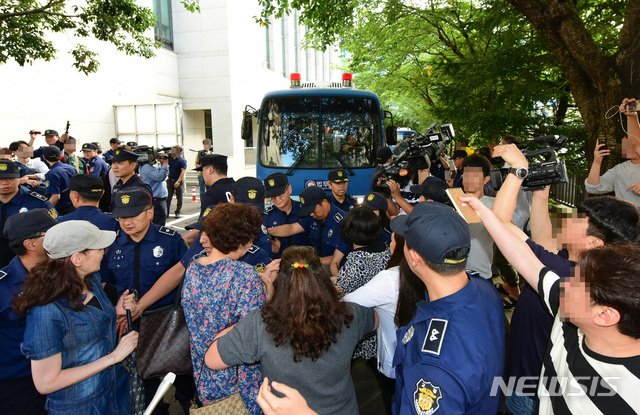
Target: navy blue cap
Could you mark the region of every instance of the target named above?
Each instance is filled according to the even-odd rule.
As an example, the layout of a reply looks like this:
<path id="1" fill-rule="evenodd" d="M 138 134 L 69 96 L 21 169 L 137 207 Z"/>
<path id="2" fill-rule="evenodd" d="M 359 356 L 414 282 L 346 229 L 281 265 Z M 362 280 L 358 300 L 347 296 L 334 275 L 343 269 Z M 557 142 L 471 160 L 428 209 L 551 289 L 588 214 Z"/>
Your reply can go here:
<path id="1" fill-rule="evenodd" d="M 43 135 L 46 136 L 48 135 L 57 136 L 59 135 L 57 131 L 52 129 L 48 129 L 44 131 Z"/>
<path id="2" fill-rule="evenodd" d="M 287 176 L 281 172 L 277 172 L 267 176 L 264 180 L 264 186 L 266 191 L 265 196 L 268 197 L 274 197 L 282 195 L 288 187 L 289 183 Z"/>
<path id="3" fill-rule="evenodd" d="M 328 198 L 327 193 L 321 188 L 317 186 L 310 186 L 302 191 L 299 196 L 300 198 L 301 206 L 297 216 L 301 217 L 308 216 L 315 210 L 316 206 L 324 200 Z"/>
<path id="4" fill-rule="evenodd" d="M 101 194 L 104 189 L 104 184 L 101 178 L 90 174 L 78 174 L 71 177 L 70 181 L 69 190 L 81 193 L 94 193 Z"/>
<path id="5" fill-rule="evenodd" d="M 455 150 L 453 153 L 451 158 L 454 159 L 459 158 L 463 158 L 467 157 L 467 153 L 465 150 L 459 149 L 461 150 Z"/>
<path id="6" fill-rule="evenodd" d="M 437 264 L 454 264 L 462 262 L 467 258 L 468 254 L 460 258 L 445 258 L 446 254 L 454 250 L 464 248 L 470 248 L 470 234 L 467 222 L 453 209 L 441 203 L 431 201 L 418 203 L 409 215 L 399 215 L 391 221 L 391 230 L 399 235 L 404 237 L 409 246 L 423 257 Z"/>
<path id="7" fill-rule="evenodd" d="M 133 149 L 137 148 L 138 147 L 138 143 L 134 141 L 128 141 L 130 142 L 126 142 L 126 145 Z"/>
<path id="8" fill-rule="evenodd" d="M 376 153 L 376 157 L 378 164 L 382 164 L 386 163 L 388 159 L 392 158 L 393 152 L 392 154 L 392 150 L 388 147 L 386 146 L 378 149 Z"/>
<path id="9" fill-rule="evenodd" d="M 446 190 L 450 188 L 447 183 L 441 179 L 433 176 L 429 176 L 419 185 L 414 185 L 410 187 L 410 192 L 423 196 L 427 199 L 446 204 L 451 205 L 451 201 L 447 195 Z"/>
<path id="10" fill-rule="evenodd" d="M 133 217 L 137 216 L 144 211 L 152 208 L 152 195 L 142 188 L 131 188 L 133 189 L 121 190 L 115 193 L 114 197 L 114 206 L 112 210 L 112 215 L 114 218 L 127 217 Z"/>
<path id="11" fill-rule="evenodd" d="M 349 182 L 348 173 L 343 169 L 332 169 L 328 174 L 328 179 L 330 182 L 339 183 Z"/>
<path id="12" fill-rule="evenodd" d="M 369 192 L 364 198 L 360 206 L 368 208 L 372 210 L 378 210 L 387 211 L 389 206 L 388 205 L 388 201 L 385 196 L 380 193 L 376 192 Z"/>
<path id="13" fill-rule="evenodd" d="M 241 203 L 247 205 L 256 206 L 262 214 L 264 209 L 265 191 L 263 183 L 255 177 L 243 177 L 236 181 L 233 186 L 234 203 Z"/>
<path id="14" fill-rule="evenodd" d="M 60 161 L 61 159 L 61 153 L 60 149 L 56 146 L 48 146 L 43 149 L 43 158 L 49 161 Z"/>
<path id="15" fill-rule="evenodd" d="M 39 208 L 11 215 L 6 221 L 3 232 L 6 239 L 10 241 L 19 240 L 31 235 L 35 235 L 42 232 L 45 232 L 59 222 L 56 219 L 52 217 L 47 209 Z"/>
<path id="16" fill-rule="evenodd" d="M 90 151 L 97 150 L 98 148 L 95 143 L 86 143 L 82 145 L 82 151 Z"/>
<path id="17" fill-rule="evenodd" d="M 201 156 L 200 161 L 200 166 L 192 170 L 198 171 L 202 171 L 203 167 L 216 164 L 225 165 L 227 164 L 227 156 L 219 154 L 206 154 Z"/>
<path id="18" fill-rule="evenodd" d="M 118 138 L 111 138 L 109 141 L 110 144 L 119 143 L 119 144 L 122 143 Z"/>
<path id="19" fill-rule="evenodd" d="M 195 229 L 200 231 L 204 231 L 204 222 L 206 218 L 210 213 L 210 212 L 214 210 L 217 205 L 210 205 L 203 211 L 199 218 L 197 222 L 192 223 L 186 226 L 185 227 L 186 230 L 190 230 Z"/>
<path id="20" fill-rule="evenodd" d="M 122 149 L 117 149 L 116 153 L 112 159 L 112 162 L 119 162 L 128 161 L 137 162 L 139 155 L 131 151 Z"/>
<path id="21" fill-rule="evenodd" d="M 0 160 L 0 179 L 5 179 L 20 178 L 19 168 L 17 164 L 13 161 L 9 160 Z"/>

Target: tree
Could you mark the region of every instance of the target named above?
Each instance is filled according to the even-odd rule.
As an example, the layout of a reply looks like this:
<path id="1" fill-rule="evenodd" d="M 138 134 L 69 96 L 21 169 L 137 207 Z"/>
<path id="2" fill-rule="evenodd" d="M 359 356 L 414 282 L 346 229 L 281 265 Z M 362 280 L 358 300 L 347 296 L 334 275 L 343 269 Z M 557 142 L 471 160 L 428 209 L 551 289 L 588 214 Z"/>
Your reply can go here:
<path id="1" fill-rule="evenodd" d="M 87 0 L 83 3 L 75 3 L 68 0 L 48 0 L 44 5 L 36 0 L 5 0 L 0 3 L 0 65 L 12 58 L 20 65 L 30 64 L 37 60 L 50 61 L 56 57 L 58 50 L 51 40 L 47 39 L 47 35 L 52 32 L 67 32 L 77 38 L 92 38 L 111 43 L 119 50 L 129 55 L 136 55 L 148 58 L 155 56 L 154 50 L 160 45 L 147 36 L 147 30 L 155 26 L 156 18 L 151 9 L 137 5 L 135 0 Z M 99 65 L 96 52 L 79 43 L 71 52 L 75 61 L 73 66 L 83 73 L 88 74 L 97 71 Z M 183 0 L 183 5 L 190 11 L 199 11 L 198 0 Z"/>

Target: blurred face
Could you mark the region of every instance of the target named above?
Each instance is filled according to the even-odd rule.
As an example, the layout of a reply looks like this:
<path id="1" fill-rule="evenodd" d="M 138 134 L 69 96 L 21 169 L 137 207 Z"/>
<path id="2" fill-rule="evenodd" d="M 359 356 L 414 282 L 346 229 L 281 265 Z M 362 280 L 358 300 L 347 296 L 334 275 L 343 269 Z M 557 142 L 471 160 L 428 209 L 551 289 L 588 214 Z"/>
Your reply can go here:
<path id="1" fill-rule="evenodd" d="M 571 250 L 575 250 L 579 251 L 587 249 L 590 239 L 587 235 L 588 219 L 583 216 L 581 217 L 577 217 L 567 218 L 562 221 L 562 230 L 559 236 L 559 240 L 562 247 Z"/>
<path id="2" fill-rule="evenodd" d="M 640 157 L 638 153 L 640 150 L 640 143 L 637 139 L 633 138 L 624 137 L 621 142 L 622 152 L 622 157 L 629 159 L 639 159 Z"/>
<path id="3" fill-rule="evenodd" d="M 125 233 L 134 239 L 139 238 L 143 238 L 150 226 L 150 223 L 153 217 L 153 208 L 148 210 L 144 211 L 138 215 L 133 217 L 122 217 L 118 219 L 120 226 Z"/>
<path id="4" fill-rule="evenodd" d="M 10 179 L 0 179 L 0 196 L 9 196 L 17 193 L 19 187 L 19 183 L 20 179 L 18 178 L 14 178 Z"/>
<path id="5" fill-rule="evenodd" d="M 33 148 L 28 146 L 24 144 L 21 144 L 16 152 L 18 157 L 22 159 L 27 158 L 29 158 L 33 156 Z"/>
<path id="6" fill-rule="evenodd" d="M 330 204 L 327 200 L 323 200 L 320 204 L 319 203 L 311 214 L 311 217 L 316 220 L 324 221 L 328 216 L 331 209 L 331 205 Z"/>
<path id="7" fill-rule="evenodd" d="M 281 210 L 285 210 L 291 203 L 291 195 L 292 189 L 290 185 L 288 185 L 286 191 L 280 195 L 270 198 L 273 205 L 277 208 Z"/>
<path id="8" fill-rule="evenodd" d="M 583 277 L 579 275 L 580 270 L 578 265 L 574 270 L 575 274 L 572 277 L 563 279 L 560 284 L 560 318 L 566 321 L 570 321 L 580 327 L 593 322 L 594 317 L 589 287 L 585 282 Z"/>
<path id="9" fill-rule="evenodd" d="M 482 192 L 484 184 L 489 180 L 489 177 L 485 177 L 481 167 L 465 167 L 463 173 L 463 188 L 466 193 L 471 193 Z"/>
<path id="10" fill-rule="evenodd" d="M 59 136 L 51 135 L 45 135 L 45 140 L 48 145 L 55 145 L 55 143 L 59 140 Z"/>
<path id="11" fill-rule="evenodd" d="M 206 139 L 205 141 L 204 139 L 203 146 L 204 150 L 209 150 L 211 147 L 211 140 Z"/>
<path id="12" fill-rule="evenodd" d="M 110 143 L 111 149 L 114 151 L 120 147 L 122 145 L 119 143 Z"/>
<path id="13" fill-rule="evenodd" d="M 71 140 L 67 140 L 64 144 L 64 151 L 68 153 L 74 153 L 76 150 L 76 143 L 75 141 L 70 139 Z"/>
<path id="14" fill-rule="evenodd" d="M 135 162 L 125 161 L 119 162 L 112 162 L 112 169 L 116 177 L 128 177 L 134 174 L 135 170 L 136 164 Z"/>
<path id="15" fill-rule="evenodd" d="M 341 183 L 337 183 L 329 182 L 328 185 L 335 197 L 341 197 L 345 196 L 348 188 L 348 182 Z"/>
<path id="16" fill-rule="evenodd" d="M 97 156 L 97 150 L 83 150 L 83 153 L 84 157 L 90 160 Z"/>
<path id="17" fill-rule="evenodd" d="M 180 150 L 176 148 L 172 148 L 171 151 L 171 156 L 174 158 L 178 158 L 180 155 Z"/>

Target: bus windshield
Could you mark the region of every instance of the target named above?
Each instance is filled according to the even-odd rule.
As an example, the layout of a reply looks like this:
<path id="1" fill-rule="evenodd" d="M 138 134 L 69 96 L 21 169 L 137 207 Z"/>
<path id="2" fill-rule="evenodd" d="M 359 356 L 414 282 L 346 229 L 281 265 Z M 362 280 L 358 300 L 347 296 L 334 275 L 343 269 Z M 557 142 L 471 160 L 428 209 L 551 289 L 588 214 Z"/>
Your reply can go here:
<path id="1" fill-rule="evenodd" d="M 264 166 L 270 167 L 312 169 L 327 169 L 344 167 L 357 168 L 370 168 L 376 165 L 375 153 L 382 140 L 382 130 L 379 105 L 374 99 L 358 97 L 333 97 L 309 96 L 307 97 L 277 97 L 265 99 L 261 112 L 259 139 L 259 162 Z"/>

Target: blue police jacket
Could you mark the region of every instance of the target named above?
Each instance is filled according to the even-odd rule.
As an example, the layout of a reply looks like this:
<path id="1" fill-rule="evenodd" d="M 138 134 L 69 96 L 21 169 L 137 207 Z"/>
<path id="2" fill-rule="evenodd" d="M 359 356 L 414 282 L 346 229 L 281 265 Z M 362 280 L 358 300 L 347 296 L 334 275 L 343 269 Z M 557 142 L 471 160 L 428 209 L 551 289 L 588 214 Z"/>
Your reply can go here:
<path id="1" fill-rule="evenodd" d="M 273 206 L 266 207 L 263 216 L 263 223 L 267 228 L 276 227 L 281 225 L 297 223 L 301 220 L 298 216 L 300 205 L 299 201 L 292 200 L 292 208 L 289 214 Z M 279 258 L 284 250 L 289 246 L 296 245 L 311 245 L 308 233 L 305 232 L 287 237 L 278 238 L 280 241 L 280 248 L 279 252 L 272 255 L 275 258 Z"/>
<path id="2" fill-rule="evenodd" d="M 152 166 L 145 162 L 140 168 L 140 175 L 145 182 L 151 187 L 153 196 L 155 198 L 166 198 L 168 194 L 167 186 L 165 181 L 168 173 L 168 166 L 162 165 L 158 167 Z"/>
<path id="3" fill-rule="evenodd" d="M 354 247 L 345 241 L 339 234 L 339 227 L 346 213 L 342 210 L 332 204 L 329 214 L 324 221 L 317 221 L 310 216 L 304 218 L 299 222 L 308 234 L 311 241 L 311 245 L 315 247 L 320 257 L 332 256 L 336 248 L 346 256 Z"/>
<path id="4" fill-rule="evenodd" d="M 229 202 L 231 197 L 235 180 L 227 177 L 228 178 L 222 178 L 218 180 L 211 186 L 210 186 L 201 199 L 201 210 L 200 214 L 202 215 L 205 210 L 210 206 L 214 206 L 220 203 L 225 203 Z"/>
<path id="5" fill-rule="evenodd" d="M 19 315 L 14 312 L 12 308 L 12 303 L 14 295 L 22 291 L 24 279 L 28 272 L 17 256 L 12 259 L 10 263 L 0 271 L 0 351 L 0 381 L 5 381 L 13 379 L 17 379 L 31 375 L 30 362 L 25 358 L 20 349 L 20 345 L 23 341 L 24 334 L 26 327 L 26 316 Z"/>
<path id="6" fill-rule="evenodd" d="M 139 296 L 142 297 L 166 271 L 178 263 L 187 251 L 187 246 L 179 233 L 172 229 L 151 223 L 147 232 L 141 241 L 137 243 L 130 239 L 126 233 L 120 231 L 103 260 L 101 267 L 102 281 L 115 285 L 119 296 L 127 289 L 135 289 L 134 270 L 134 265 L 136 257 L 136 246 L 140 245 L 138 262 L 139 266 L 140 289 Z M 155 303 L 150 309 L 170 304 L 173 300 L 178 288 Z"/>
<path id="7" fill-rule="evenodd" d="M 145 190 L 150 194 L 153 195 L 153 192 L 149 184 L 144 181 L 141 177 L 135 174 L 123 183 L 122 179 L 118 179 L 118 180 L 114 186 L 111 195 L 111 207 L 113 211 L 115 196 L 118 191 L 125 189 L 131 189 L 137 187 L 143 188 Z"/>
<path id="8" fill-rule="evenodd" d="M 505 317 L 500 297 L 492 284 L 480 276 L 469 276 L 469 282 L 460 290 L 452 295 L 429 302 L 428 293 L 425 303 L 420 303 L 415 317 L 410 324 L 397 330 L 397 345 L 394 358 L 396 374 L 396 398 L 392 413 L 398 415 L 437 413 L 448 414 L 471 414 L 484 415 L 497 413 L 501 397 L 499 393 L 490 394 L 494 380 L 503 377 L 505 350 Z"/>
<path id="9" fill-rule="evenodd" d="M 334 196 L 332 192 L 329 192 L 328 197 L 329 200 L 331 204 L 346 212 L 347 212 L 354 207 L 357 206 L 357 200 L 351 196 L 346 194 L 344 202 L 340 203 Z"/>
<path id="10" fill-rule="evenodd" d="M 78 174 L 74 167 L 61 162 L 57 162 L 51 166 L 49 171 L 45 175 L 45 179 L 46 193 L 49 195 L 60 194 L 60 198 L 56 205 L 58 211 L 63 211 L 73 205 L 69 196 L 69 190 L 70 178 Z"/>
<path id="11" fill-rule="evenodd" d="M 93 224 L 102 230 L 111 231 L 117 231 L 121 229 L 117 220 L 111 216 L 101 211 L 98 207 L 90 206 L 80 206 L 73 212 L 58 218 L 60 222 L 72 220 L 84 220 Z M 75 235 L 80 237 L 83 235 Z"/>
<path id="12" fill-rule="evenodd" d="M 100 177 L 108 172 L 109 168 L 108 164 L 100 156 L 96 156 L 91 160 L 84 158 L 83 159 L 87 168 L 88 173 L 98 177 Z"/>
<path id="13" fill-rule="evenodd" d="M 249 249 L 246 254 L 239 258 L 239 261 L 244 262 L 250 265 L 254 266 L 259 273 L 263 271 L 266 266 L 271 262 L 271 258 L 269 254 L 263 249 L 255 244 L 253 244 Z"/>

